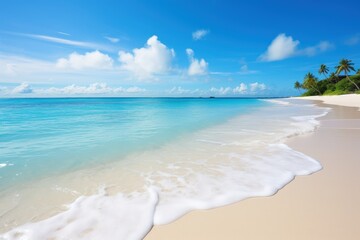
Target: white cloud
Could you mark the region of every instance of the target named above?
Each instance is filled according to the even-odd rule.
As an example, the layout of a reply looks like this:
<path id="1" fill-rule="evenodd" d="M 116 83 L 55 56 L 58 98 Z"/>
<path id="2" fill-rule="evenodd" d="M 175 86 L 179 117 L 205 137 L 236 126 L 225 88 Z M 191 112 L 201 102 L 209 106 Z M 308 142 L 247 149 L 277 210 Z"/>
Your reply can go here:
<path id="1" fill-rule="evenodd" d="M 256 83 L 251 83 L 248 85 L 244 83 L 241 83 L 237 86 L 233 88 L 229 87 L 221 87 L 217 88 L 213 87 L 210 89 L 210 93 L 217 95 L 239 95 L 237 94 L 244 95 L 249 95 L 258 94 L 262 92 L 267 89 L 266 85 L 262 83 L 254 82 Z"/>
<path id="2" fill-rule="evenodd" d="M 243 74 L 245 75 L 246 74 L 253 74 L 258 72 L 254 70 L 250 70 L 247 64 L 243 64 L 240 68 L 240 72 L 238 73 Z"/>
<path id="3" fill-rule="evenodd" d="M 145 89 L 137 87 L 130 87 L 126 89 L 123 89 L 123 92 L 132 93 L 141 93 L 146 91 Z"/>
<path id="4" fill-rule="evenodd" d="M 310 47 L 304 48 L 306 49 L 300 50 L 299 49 L 298 54 L 301 55 L 313 56 L 319 53 L 319 52 L 323 52 L 333 48 L 334 47 L 334 45 L 327 41 L 323 41 L 318 44 L 318 45 Z"/>
<path id="5" fill-rule="evenodd" d="M 0 93 L 7 95 L 29 94 L 33 94 L 35 96 L 62 96 L 85 95 L 127 95 L 125 96 L 132 95 L 140 95 L 148 90 L 135 86 L 126 88 L 122 87 L 110 87 L 105 83 L 96 83 L 90 84 L 86 86 L 81 86 L 73 84 L 63 87 L 38 88 L 32 88 L 28 83 L 23 83 L 12 89 L 7 87 L 0 87 Z"/>
<path id="6" fill-rule="evenodd" d="M 79 47 L 86 48 L 104 50 L 110 50 L 112 49 L 107 46 L 91 42 L 77 41 L 61 38 L 44 35 L 30 34 L 16 34 L 23 36 L 41 40 L 49 42 L 59 43 L 61 44 Z"/>
<path id="7" fill-rule="evenodd" d="M 233 90 L 229 87 L 224 87 L 216 88 L 212 87 L 210 90 L 211 93 L 218 95 L 225 95 L 231 92 Z"/>
<path id="8" fill-rule="evenodd" d="M 300 43 L 299 41 L 295 40 L 290 36 L 289 37 L 282 33 L 277 36 L 271 43 L 268 47 L 267 51 L 262 55 L 261 54 L 260 59 L 263 61 L 275 61 L 284 59 L 292 56 L 296 53 L 296 49 L 297 47 Z"/>
<path id="9" fill-rule="evenodd" d="M 25 75 L 25 77 L 31 77 L 31 74 L 39 72 L 43 73 L 48 72 L 55 68 L 55 64 L 48 62 L 40 60 L 22 57 L 10 55 L 4 55 L 0 54 L 0 79 L 4 81 L 4 79 L 11 79 L 18 78 L 19 75 Z M 23 79 L 23 81 L 28 81 L 26 80 Z"/>
<path id="10" fill-rule="evenodd" d="M 59 31 L 58 33 L 62 35 L 69 36 L 71 35 L 68 33 L 63 32 Z"/>
<path id="11" fill-rule="evenodd" d="M 248 65 L 246 64 L 245 64 L 241 66 L 240 71 L 241 72 L 245 72 L 245 73 L 249 71 Z"/>
<path id="12" fill-rule="evenodd" d="M 241 93 L 239 94 L 244 93 L 246 92 L 248 88 L 246 84 L 242 83 L 240 83 L 240 85 L 234 88 L 233 91 L 235 93 Z"/>
<path id="13" fill-rule="evenodd" d="M 59 84 L 72 82 L 73 83 L 87 83 L 101 81 L 106 79 L 106 82 L 114 84 L 118 83 L 119 79 L 123 79 L 125 82 L 128 74 L 120 69 L 115 64 L 111 67 L 111 60 L 106 61 L 107 58 L 102 58 L 106 60 L 92 63 L 88 61 L 80 61 L 79 65 L 76 65 L 76 61 L 69 61 L 70 57 L 66 55 L 65 60 L 57 61 L 47 61 L 20 56 L 12 55 L 2 55 L 0 52 L 0 81 L 10 83 L 19 83 L 23 82 L 34 83 L 53 83 L 55 82 Z M 83 55 L 80 56 L 85 56 L 85 52 Z"/>
<path id="14" fill-rule="evenodd" d="M 250 86 L 250 90 L 251 92 L 255 92 L 262 91 L 266 89 L 266 85 L 262 83 L 254 82 L 256 83 L 251 83 Z"/>
<path id="15" fill-rule="evenodd" d="M 44 88 L 34 89 L 34 93 L 42 95 L 84 95 L 89 94 L 87 95 L 96 94 L 110 94 L 133 93 L 142 93 L 146 91 L 145 89 L 137 87 L 136 86 L 127 88 L 120 87 L 114 88 L 110 87 L 105 83 L 94 83 L 87 86 L 79 86 L 74 84 L 60 88 L 53 87 L 49 88 Z"/>
<path id="16" fill-rule="evenodd" d="M 167 91 L 169 93 L 175 95 L 181 95 L 186 94 L 191 95 L 196 94 L 200 94 L 203 92 L 199 90 L 201 89 L 185 89 L 179 86 L 176 87 L 173 87 L 173 88 Z"/>
<path id="17" fill-rule="evenodd" d="M 185 89 L 179 86 L 178 87 L 174 87 L 168 91 L 169 93 L 176 94 L 181 94 L 188 93 L 192 90 Z"/>
<path id="18" fill-rule="evenodd" d="M 106 54 L 104 54 L 98 51 L 94 51 L 92 52 L 88 52 L 83 55 L 79 54 L 75 52 L 69 55 L 68 58 L 61 58 L 57 60 L 57 64 L 55 65 L 59 68 L 63 68 L 64 69 L 69 68 L 78 70 L 87 69 L 111 69 L 113 65 L 113 60 Z"/>
<path id="19" fill-rule="evenodd" d="M 189 48 L 185 50 L 189 58 L 190 64 L 190 65 L 188 69 L 188 73 L 190 76 L 197 75 L 203 75 L 207 73 L 208 65 L 208 63 L 203 59 L 198 59 L 194 58 L 194 51 L 191 49 Z"/>
<path id="20" fill-rule="evenodd" d="M 25 83 L 21 83 L 19 86 L 15 87 L 12 91 L 12 93 L 17 94 L 25 94 L 32 93 L 33 91 L 33 90 L 30 86 L 29 84 Z"/>
<path id="21" fill-rule="evenodd" d="M 110 41 L 110 42 L 115 43 L 119 42 L 119 39 L 118 38 L 110 37 L 109 38 L 108 36 L 104 38 Z"/>
<path id="22" fill-rule="evenodd" d="M 122 68 L 132 73 L 140 79 L 149 78 L 153 76 L 151 75 L 164 73 L 170 70 L 171 62 L 175 55 L 174 50 L 169 48 L 158 40 L 158 37 L 154 35 L 148 39 L 145 47 L 141 48 L 137 48 L 133 49 L 132 53 L 128 52 L 120 51 L 119 54 L 119 60 L 122 64 Z"/>
<path id="23" fill-rule="evenodd" d="M 16 65 L 12 63 L 7 63 L 0 65 L 0 71 L 4 73 L 4 75 L 16 75 Z"/>
<path id="24" fill-rule="evenodd" d="M 287 36 L 283 33 L 277 36 L 271 43 L 268 47 L 266 52 L 258 58 L 262 61 L 277 61 L 281 60 L 298 55 L 312 56 L 317 54 L 328 50 L 334 47 L 334 45 L 327 41 L 322 41 L 317 45 L 309 47 L 302 49 L 298 49 L 298 45 L 299 45 L 301 41 L 295 40 L 290 36 Z"/>
<path id="25" fill-rule="evenodd" d="M 201 29 L 199 30 L 198 30 L 192 33 L 192 38 L 195 40 L 199 40 L 205 37 L 209 32 L 208 30 Z"/>

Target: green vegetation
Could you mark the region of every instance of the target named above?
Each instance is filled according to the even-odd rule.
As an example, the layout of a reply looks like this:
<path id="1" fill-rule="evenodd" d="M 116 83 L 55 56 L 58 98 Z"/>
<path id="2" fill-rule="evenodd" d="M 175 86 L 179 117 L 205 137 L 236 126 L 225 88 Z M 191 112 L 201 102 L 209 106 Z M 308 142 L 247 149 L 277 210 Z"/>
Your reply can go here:
<path id="1" fill-rule="evenodd" d="M 298 81 L 295 82 L 294 87 L 300 91 L 301 88 L 307 90 L 301 96 L 326 95 L 337 95 L 353 93 L 360 93 L 360 69 L 357 70 L 356 74 L 352 75 L 348 74 L 355 71 L 354 65 L 351 60 L 346 59 L 342 59 L 336 67 L 334 72 L 332 72 L 328 77 L 329 69 L 325 64 L 321 64 L 318 72 L 320 76 L 326 77 L 320 81 L 315 75 L 310 72 L 306 74 L 304 78 L 302 84 Z"/>

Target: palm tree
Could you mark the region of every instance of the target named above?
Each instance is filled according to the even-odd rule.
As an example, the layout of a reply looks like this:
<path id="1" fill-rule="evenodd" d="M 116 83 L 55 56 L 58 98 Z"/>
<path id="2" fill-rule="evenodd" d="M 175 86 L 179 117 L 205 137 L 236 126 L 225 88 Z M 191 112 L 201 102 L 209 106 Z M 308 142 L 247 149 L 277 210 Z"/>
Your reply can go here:
<path id="1" fill-rule="evenodd" d="M 358 69 L 356 74 L 360 74 L 360 69 Z"/>
<path id="2" fill-rule="evenodd" d="M 355 70 L 353 66 L 354 65 L 351 60 L 346 59 L 342 59 L 339 63 L 338 67 L 337 65 L 336 68 L 336 74 L 338 75 L 342 72 L 344 72 L 345 75 L 348 80 L 359 90 L 360 90 L 359 86 L 353 81 L 349 78 L 348 73 Z"/>
<path id="3" fill-rule="evenodd" d="M 294 88 L 298 90 L 300 94 L 300 89 L 303 88 L 302 84 L 298 81 L 297 80 L 294 84 Z"/>
<path id="4" fill-rule="evenodd" d="M 326 78 L 327 80 L 327 77 L 328 79 L 327 74 L 329 71 L 328 67 L 324 64 L 321 64 L 319 69 L 318 72 L 319 74 L 323 74 Z"/>
<path id="5" fill-rule="evenodd" d="M 303 82 L 302 86 L 307 89 L 312 89 L 316 91 L 321 95 L 321 93 L 317 87 L 317 80 L 315 76 L 311 73 L 310 72 L 306 74 L 304 78 L 304 82 Z"/>
<path id="6" fill-rule="evenodd" d="M 330 81 L 335 83 L 338 82 L 339 79 L 337 75 L 333 72 L 332 72 L 329 77 L 329 79 Z"/>

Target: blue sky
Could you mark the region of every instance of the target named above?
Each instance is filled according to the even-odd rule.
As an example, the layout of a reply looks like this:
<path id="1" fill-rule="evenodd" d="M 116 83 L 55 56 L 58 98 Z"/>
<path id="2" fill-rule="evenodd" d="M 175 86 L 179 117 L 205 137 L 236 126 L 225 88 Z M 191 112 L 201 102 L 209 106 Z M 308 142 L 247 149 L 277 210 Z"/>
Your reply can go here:
<path id="1" fill-rule="evenodd" d="M 301 81 L 306 72 L 311 71 L 317 74 L 318 65 L 325 63 L 332 69 L 341 58 L 353 59 L 356 68 L 360 68 L 360 19 L 358 13 L 360 3 L 356 1 L 244 1 L 138 1 L 134 0 L 114 1 L 75 0 L 71 1 L 25 1 L 14 0 L 0 2 L 0 96 L 185 96 L 285 96 L 298 94 L 293 88 L 293 83 L 297 80 Z"/>

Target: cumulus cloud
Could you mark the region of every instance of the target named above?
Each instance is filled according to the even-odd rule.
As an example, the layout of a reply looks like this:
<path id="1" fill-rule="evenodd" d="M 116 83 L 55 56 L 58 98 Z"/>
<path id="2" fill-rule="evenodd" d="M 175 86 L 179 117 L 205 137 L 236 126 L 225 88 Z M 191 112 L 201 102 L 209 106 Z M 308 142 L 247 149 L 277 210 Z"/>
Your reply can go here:
<path id="1" fill-rule="evenodd" d="M 25 83 L 21 83 L 19 86 L 15 87 L 12 91 L 12 93 L 17 94 L 28 94 L 33 92 L 33 90 L 29 84 Z"/>
<path id="2" fill-rule="evenodd" d="M 208 30 L 201 29 L 199 30 L 198 30 L 192 33 L 192 38 L 195 40 L 199 40 L 205 37 L 209 32 Z"/>
<path id="3" fill-rule="evenodd" d="M 277 61 L 281 60 L 298 55 L 312 56 L 317 54 L 320 52 L 326 51 L 334 47 L 330 42 L 326 41 L 321 42 L 317 45 L 309 47 L 302 49 L 297 49 L 301 41 L 295 40 L 290 36 L 287 36 L 283 33 L 277 36 L 271 43 L 268 47 L 266 52 L 258 58 L 262 61 Z"/>
<path id="4" fill-rule="evenodd" d="M 179 87 L 173 87 L 172 89 L 168 90 L 168 92 L 174 94 L 179 94 L 188 93 L 191 91 L 187 89 L 184 89 L 184 88 L 177 86 Z"/>
<path id="5" fill-rule="evenodd" d="M 141 48 L 136 48 L 132 50 L 132 53 L 128 52 L 120 51 L 119 54 L 119 60 L 122 64 L 121 68 L 133 73 L 136 76 L 141 79 L 148 78 L 155 74 L 160 74 L 166 72 L 170 70 L 171 62 L 175 55 L 174 50 L 169 48 L 158 40 L 158 37 L 154 35 L 147 40 L 145 47 Z"/>
<path id="6" fill-rule="evenodd" d="M 234 88 L 233 91 L 235 93 L 241 93 L 239 94 L 244 93 L 246 92 L 248 88 L 246 84 L 242 83 L 240 83 L 240 85 Z"/>
<path id="7" fill-rule="evenodd" d="M 63 94 L 67 95 L 78 94 L 97 94 L 110 93 L 114 91 L 104 83 L 94 83 L 87 86 L 78 86 L 74 84 L 61 88 L 56 88 L 54 87 L 46 89 L 39 89 L 38 91 L 39 93 L 48 94 Z"/>
<path id="8" fill-rule="evenodd" d="M 268 47 L 266 52 L 262 55 L 261 54 L 260 59 L 263 61 L 275 61 L 284 59 L 294 55 L 296 53 L 296 49 L 297 47 L 300 43 L 299 41 L 295 40 L 290 36 L 286 36 L 286 35 L 282 33 L 277 36 L 271 43 Z"/>
<path id="9" fill-rule="evenodd" d="M 199 94 L 201 93 L 200 89 L 184 89 L 183 87 L 177 86 L 178 87 L 173 87 L 173 88 L 167 91 L 167 92 L 171 94 L 178 95 L 188 94 L 190 95 L 195 94 Z"/>
<path id="10" fill-rule="evenodd" d="M 210 89 L 210 93 L 217 95 L 236 95 L 241 94 L 239 95 L 252 94 L 257 94 L 262 92 L 267 88 L 265 84 L 256 82 L 255 83 L 251 83 L 248 85 L 244 83 L 241 83 L 237 86 L 233 88 L 231 87 L 221 87 L 217 88 L 213 87 Z"/>
<path id="11" fill-rule="evenodd" d="M 231 92 L 232 90 L 232 88 L 228 87 L 222 87 L 218 88 L 212 87 L 210 90 L 211 93 L 218 95 L 225 95 Z"/>
<path id="12" fill-rule="evenodd" d="M 256 83 L 251 83 L 250 86 L 250 91 L 253 92 L 262 91 L 266 89 L 266 85 L 262 83 L 254 82 Z"/>
<path id="13" fill-rule="evenodd" d="M 70 54 L 67 58 L 61 58 L 57 60 L 56 66 L 59 68 L 65 69 L 67 68 L 79 70 L 86 69 L 111 69 L 113 65 L 113 60 L 106 54 L 101 53 L 100 51 L 95 51 L 91 52 L 88 52 L 83 55 L 75 52 Z"/>
<path id="14" fill-rule="evenodd" d="M 243 64 L 240 68 L 240 72 L 238 73 L 243 74 L 245 75 L 246 74 L 253 74 L 258 72 L 254 70 L 250 70 L 247 64 Z"/>
<path id="15" fill-rule="evenodd" d="M 198 59 L 194 58 L 194 51 L 191 49 L 189 48 L 185 50 L 189 58 L 190 64 L 190 65 L 188 69 L 188 73 L 190 76 L 197 75 L 203 75 L 207 73 L 208 65 L 208 63 L 203 59 Z"/>

